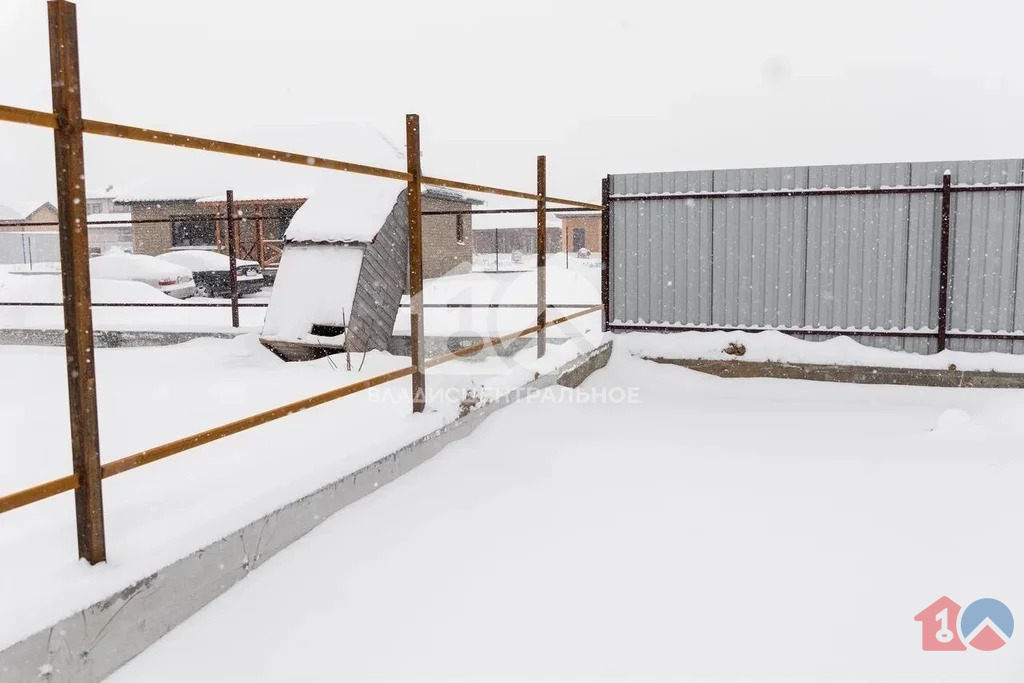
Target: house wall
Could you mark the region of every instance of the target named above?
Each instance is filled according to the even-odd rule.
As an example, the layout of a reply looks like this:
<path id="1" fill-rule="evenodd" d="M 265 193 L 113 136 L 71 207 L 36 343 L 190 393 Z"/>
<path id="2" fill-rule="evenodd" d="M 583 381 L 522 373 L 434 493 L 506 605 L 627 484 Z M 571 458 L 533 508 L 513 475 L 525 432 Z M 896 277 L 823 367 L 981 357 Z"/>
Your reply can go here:
<path id="1" fill-rule="evenodd" d="M 442 216 L 424 215 L 422 219 L 423 241 L 423 260 L 424 278 L 435 278 L 450 274 L 469 273 L 472 269 L 473 241 L 472 216 L 463 216 L 464 226 L 464 239 L 461 243 L 457 239 L 457 216 Z M 425 197 L 422 202 L 422 210 L 429 211 L 469 210 L 472 206 L 461 202 Z"/>
<path id="2" fill-rule="evenodd" d="M 574 230 L 579 229 L 585 230 L 585 247 L 592 252 L 597 253 L 601 252 L 601 216 L 597 214 L 593 215 L 589 214 L 573 215 L 569 214 L 560 216 L 567 233 L 569 250 L 572 252 Z"/>
<path id="3" fill-rule="evenodd" d="M 136 223 L 133 227 L 133 249 L 135 254 L 158 255 L 169 251 L 172 245 L 170 217 L 178 215 L 204 213 L 192 199 L 185 201 L 165 201 L 150 203 L 135 203 L 117 206 L 120 210 L 131 211 L 132 221 L 145 220 L 167 219 L 167 222 L 155 223 Z"/>

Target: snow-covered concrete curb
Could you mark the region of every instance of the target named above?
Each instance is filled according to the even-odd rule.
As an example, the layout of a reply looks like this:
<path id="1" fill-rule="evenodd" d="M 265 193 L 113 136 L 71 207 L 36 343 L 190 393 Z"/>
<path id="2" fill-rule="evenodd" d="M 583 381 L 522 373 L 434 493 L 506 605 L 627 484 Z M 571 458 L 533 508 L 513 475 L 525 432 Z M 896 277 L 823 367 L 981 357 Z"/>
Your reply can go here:
<path id="1" fill-rule="evenodd" d="M 48 627 L 0 652 L 0 679 L 5 683 L 45 681 L 52 683 L 93 683 L 106 677 L 278 552 L 300 538 L 331 515 L 404 474 L 441 451 L 447 445 L 470 434 L 487 416 L 530 392 L 557 384 L 576 386 L 591 373 L 607 364 L 612 349 L 610 340 L 548 374 L 541 375 L 521 389 L 477 409 L 434 432 L 334 482 L 259 519 L 220 540 L 160 570 L 107 598 Z"/>
<path id="2" fill-rule="evenodd" d="M 957 369 L 931 369 L 880 367 L 853 365 L 827 365 L 768 361 L 676 359 L 642 356 L 646 360 L 685 367 L 697 371 L 721 377 L 736 378 L 756 378 L 795 379 L 847 383 L 939 387 L 982 388 L 1024 388 L 1024 374 L 976 371 L 965 371 Z"/>
<path id="3" fill-rule="evenodd" d="M 960 371 L 1013 373 L 1024 373 L 1024 354 L 989 352 L 946 351 L 927 355 L 866 346 L 848 337 L 837 337 L 819 341 L 802 340 L 777 331 L 747 332 L 705 332 L 687 331 L 670 333 L 622 333 L 616 335 L 616 345 L 640 357 L 685 360 L 724 361 L 861 367 L 947 371 L 952 364 Z M 740 356 L 725 351 L 732 345 L 742 347 L 744 353 Z"/>
<path id="4" fill-rule="evenodd" d="M 94 343 L 97 348 L 113 348 L 151 346 L 165 346 L 179 344 L 201 338 L 215 338 L 228 339 L 254 332 L 250 329 L 218 330 L 197 331 L 144 331 L 94 330 Z M 0 329 L 0 345 L 64 346 L 64 329 Z"/>

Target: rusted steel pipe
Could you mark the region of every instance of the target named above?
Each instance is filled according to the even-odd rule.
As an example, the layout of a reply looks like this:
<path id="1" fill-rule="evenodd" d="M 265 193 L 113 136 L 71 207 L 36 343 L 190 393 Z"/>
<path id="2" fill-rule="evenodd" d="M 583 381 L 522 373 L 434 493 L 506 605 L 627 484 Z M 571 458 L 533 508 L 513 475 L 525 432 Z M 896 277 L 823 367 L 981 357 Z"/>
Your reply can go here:
<path id="1" fill-rule="evenodd" d="M 542 359 L 546 350 L 546 272 L 547 243 L 546 222 L 546 156 L 537 156 L 537 193 L 538 197 L 536 211 L 537 240 L 536 275 L 537 297 L 537 357 Z"/>
<path id="2" fill-rule="evenodd" d="M 78 489 L 79 479 L 77 475 L 73 474 L 57 479 L 7 495 L 0 496 L 0 514 L 73 490 Z"/>
<path id="3" fill-rule="evenodd" d="M 50 60 L 53 110 L 57 125 L 54 131 L 55 159 L 63 304 L 73 471 L 79 484 L 75 489 L 77 536 L 79 557 L 94 565 L 106 560 L 99 433 L 92 323 L 85 175 L 76 9 L 75 4 L 62 0 L 48 0 Z"/>
<path id="4" fill-rule="evenodd" d="M 417 114 L 408 114 L 406 118 L 407 166 L 410 179 L 407 189 L 408 258 L 409 276 L 410 324 L 411 360 L 415 371 L 412 377 L 413 400 L 412 409 L 415 414 L 425 411 L 426 401 L 423 290 L 423 261 L 422 210 L 422 177 L 420 147 L 420 122 Z"/>

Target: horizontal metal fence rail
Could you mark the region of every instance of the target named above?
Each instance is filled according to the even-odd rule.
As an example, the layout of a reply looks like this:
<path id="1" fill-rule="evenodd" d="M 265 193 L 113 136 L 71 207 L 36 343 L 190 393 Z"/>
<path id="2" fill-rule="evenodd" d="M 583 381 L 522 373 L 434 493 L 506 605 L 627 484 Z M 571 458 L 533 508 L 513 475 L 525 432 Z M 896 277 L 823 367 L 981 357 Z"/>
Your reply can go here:
<path id="1" fill-rule="evenodd" d="M 282 418 L 413 374 L 415 367 L 409 366 L 287 404 L 161 445 L 102 465 L 102 478 L 108 478 Z M 582 316 L 602 310 L 602 305 L 590 305 L 582 310 L 547 322 L 544 326 L 534 325 L 509 334 L 493 337 L 482 342 L 447 354 L 425 360 L 426 367 L 431 368 L 479 351 L 538 332 L 540 329 L 559 325 Z M 78 486 L 78 475 L 70 475 L 0 497 L 0 514 L 73 490 Z"/>
<path id="2" fill-rule="evenodd" d="M 842 329 L 814 328 L 762 327 L 700 325 L 637 324 L 621 323 L 611 323 L 607 326 L 613 331 L 668 332 L 694 331 L 699 332 L 743 332 L 756 333 L 774 331 L 795 336 L 839 336 L 862 337 L 886 337 L 910 339 L 934 339 L 938 334 L 937 329 L 909 330 L 875 330 L 854 328 Z M 1024 333 L 947 330 L 946 335 L 950 339 L 1024 341 Z"/>
<path id="3" fill-rule="evenodd" d="M 102 303 L 92 302 L 91 307 L 144 308 L 181 308 L 192 309 L 215 308 L 232 308 L 232 303 L 210 303 L 198 304 L 165 302 L 153 303 L 124 303 L 120 302 L 112 303 Z M 422 307 L 440 309 L 448 308 L 455 309 L 467 309 L 536 308 L 536 304 L 528 303 L 424 303 Z M 64 305 L 59 302 L 0 302 L 0 307 L 8 306 L 13 307 L 58 307 Z M 593 303 L 586 304 L 547 304 L 547 308 L 568 309 L 592 307 Z M 236 305 L 240 308 L 267 308 L 270 304 L 266 302 L 244 302 Z M 403 302 L 398 305 L 402 308 L 407 308 L 411 305 Z"/>
<path id="4" fill-rule="evenodd" d="M 602 205 L 547 195 L 545 177 L 539 174 L 536 192 L 526 192 L 423 175 L 421 167 L 419 116 L 413 113 L 406 116 L 406 172 L 317 156 L 83 118 L 81 107 L 76 4 L 68 0 L 47 0 L 53 113 L 0 104 L 0 121 L 54 129 L 61 268 L 72 450 L 73 474 L 0 498 L 0 514 L 67 491 L 75 491 L 79 556 L 94 564 L 107 560 L 101 483 L 102 479 L 395 379 L 412 376 L 414 413 L 425 407 L 423 338 L 421 191 L 423 184 L 536 201 L 538 216 L 543 216 L 548 203 L 602 211 Z M 90 224 L 86 212 L 84 134 L 88 134 L 338 171 L 406 182 L 412 329 L 412 365 L 248 417 L 101 466 L 93 355 L 92 308 L 105 306 L 91 302 L 87 232 L 77 229 Z M 488 342 L 496 343 L 536 332 L 541 338 L 546 328 L 602 308 L 598 305 Z M 431 367 L 483 348 L 487 342 L 430 361 Z M 126 221 L 93 221 L 92 225 L 158 223 L 166 220 L 130 220 Z M 112 304 L 116 307 L 177 307 L 177 304 Z M 239 303 L 233 288 L 232 317 L 236 327 Z M 538 296 L 538 320 L 544 321 L 545 300 Z M 544 270 L 538 272 L 538 295 L 544 295 Z M 542 244 L 545 233 L 544 221 L 538 220 L 538 239 Z M 228 210 L 229 238 L 235 217 Z M 12 306 L 46 304 L 10 302 Z M 223 303 L 204 307 L 227 307 Z"/>
<path id="5" fill-rule="evenodd" d="M 732 191 L 611 195 L 609 199 L 614 202 L 619 201 L 650 201 L 665 200 L 771 198 L 849 196 L 932 193 L 937 194 L 943 191 L 942 185 L 921 185 L 921 186 L 834 188 L 817 188 L 770 190 L 742 190 Z M 1024 184 L 1003 184 L 953 185 L 949 188 L 952 193 L 974 192 L 1024 191 Z"/>

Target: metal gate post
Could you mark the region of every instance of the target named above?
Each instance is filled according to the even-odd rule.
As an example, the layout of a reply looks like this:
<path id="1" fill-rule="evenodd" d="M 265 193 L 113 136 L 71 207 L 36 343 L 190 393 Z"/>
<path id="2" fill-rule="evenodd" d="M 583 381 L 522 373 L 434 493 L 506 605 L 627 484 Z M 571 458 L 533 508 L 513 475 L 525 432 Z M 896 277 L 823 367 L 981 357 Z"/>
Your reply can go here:
<path id="1" fill-rule="evenodd" d="M 415 370 L 412 376 L 413 402 L 413 413 L 424 412 L 426 402 L 425 387 L 425 363 L 423 305 L 423 264 L 421 184 L 422 180 L 420 149 L 420 126 L 418 114 L 408 114 L 406 118 L 407 152 L 407 171 L 412 176 L 408 183 L 407 196 L 409 266 L 409 277 L 411 334 L 411 360 Z"/>
<path id="2" fill-rule="evenodd" d="M 239 328 L 239 315 L 238 298 L 239 300 L 236 251 L 238 243 L 235 227 L 235 210 L 233 190 L 226 190 L 226 223 L 229 258 L 229 273 L 232 327 Z"/>
<path id="3" fill-rule="evenodd" d="M 547 250 L 546 215 L 546 156 L 537 156 L 537 257 L 536 261 L 537 295 L 537 324 L 540 328 L 537 333 L 537 358 L 543 357 L 546 351 L 546 300 L 546 258 Z"/>
<path id="4" fill-rule="evenodd" d="M 79 557 L 94 565 L 106 559 L 94 357 L 82 120 L 76 11 L 75 5 L 65 0 L 48 0 L 48 6 L 52 101 L 56 124 L 54 138 L 62 286 L 73 470 L 78 479 L 75 495 Z"/>
<path id="5" fill-rule="evenodd" d="M 940 352 L 946 349 L 948 326 L 948 295 L 950 228 L 951 194 L 951 172 L 947 169 L 943 175 L 942 187 L 940 237 L 939 276 L 939 284 L 937 310 L 937 351 Z"/>
<path id="6" fill-rule="evenodd" d="M 601 260 L 601 297 L 603 308 L 603 315 L 602 328 L 606 333 L 609 329 L 610 317 L 610 193 L 610 176 L 606 176 L 602 181 L 601 243 Z"/>

